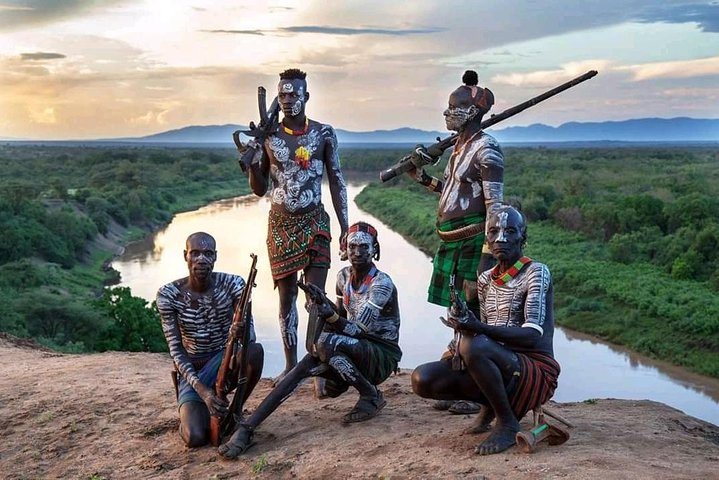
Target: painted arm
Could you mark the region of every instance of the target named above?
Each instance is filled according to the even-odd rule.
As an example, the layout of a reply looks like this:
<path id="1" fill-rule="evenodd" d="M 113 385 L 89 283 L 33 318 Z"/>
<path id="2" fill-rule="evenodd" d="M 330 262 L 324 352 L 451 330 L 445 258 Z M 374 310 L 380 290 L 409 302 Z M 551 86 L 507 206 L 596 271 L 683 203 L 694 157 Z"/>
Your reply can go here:
<path id="1" fill-rule="evenodd" d="M 481 177 L 481 185 L 485 206 L 486 218 L 488 218 L 492 209 L 503 201 L 503 183 L 504 161 L 503 153 L 498 143 L 490 136 L 484 135 L 480 141 L 484 143 L 478 152 L 476 160 L 479 164 L 479 169 Z M 495 262 L 487 243 L 485 240 L 482 250 L 478 271 L 484 271 L 492 267 Z M 485 224 L 485 238 L 486 236 L 486 222 Z"/>
<path id="2" fill-rule="evenodd" d="M 254 194 L 258 196 L 264 196 L 268 190 L 269 184 L 269 155 L 266 149 L 266 144 L 263 144 L 262 148 L 257 149 L 250 166 L 249 171 L 249 180 L 250 186 Z M 268 138 L 265 142 L 269 142 Z"/>
<path id="3" fill-rule="evenodd" d="M 325 139 L 324 154 L 324 162 L 328 177 L 331 196 L 335 212 L 340 226 L 341 232 L 340 242 L 344 241 L 348 227 L 348 204 L 346 184 L 341 171 L 337 140 L 334 130 L 330 125 L 323 125 L 322 132 Z M 344 250 L 343 246 L 341 243 L 341 250 Z"/>
<path id="4" fill-rule="evenodd" d="M 182 343 L 182 339 L 176 310 L 173 308 L 171 300 L 159 292 L 156 301 L 157 306 L 161 319 L 162 329 L 168 345 L 171 356 L 179 372 L 194 389 L 198 392 L 202 390 L 204 386 L 201 382 L 193 365 Z"/>

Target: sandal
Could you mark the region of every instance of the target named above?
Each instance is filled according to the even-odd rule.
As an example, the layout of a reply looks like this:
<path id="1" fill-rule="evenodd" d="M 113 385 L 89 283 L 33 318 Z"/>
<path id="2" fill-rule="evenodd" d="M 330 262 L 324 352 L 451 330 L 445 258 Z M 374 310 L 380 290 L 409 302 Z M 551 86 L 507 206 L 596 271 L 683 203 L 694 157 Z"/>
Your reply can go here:
<path id="1" fill-rule="evenodd" d="M 453 414 L 474 414 L 479 412 L 481 407 L 479 404 L 471 401 L 464 400 L 460 400 L 454 402 L 447 410 Z"/>
<path id="2" fill-rule="evenodd" d="M 438 400 L 432 404 L 432 408 L 437 410 L 444 411 L 448 410 L 455 402 L 454 400 Z"/>
<path id="3" fill-rule="evenodd" d="M 235 459 L 240 455 L 244 453 L 256 443 L 253 439 L 254 434 L 253 431 L 240 427 L 240 430 L 236 431 L 228 441 L 218 447 L 218 453 L 226 459 Z M 238 438 L 235 438 L 236 434 Z"/>
<path id="4" fill-rule="evenodd" d="M 374 417 L 383 409 L 386 404 L 381 391 L 377 390 L 377 396 L 373 397 L 360 397 L 353 409 L 347 414 L 343 416 L 342 422 L 346 424 L 360 422 L 368 420 Z"/>

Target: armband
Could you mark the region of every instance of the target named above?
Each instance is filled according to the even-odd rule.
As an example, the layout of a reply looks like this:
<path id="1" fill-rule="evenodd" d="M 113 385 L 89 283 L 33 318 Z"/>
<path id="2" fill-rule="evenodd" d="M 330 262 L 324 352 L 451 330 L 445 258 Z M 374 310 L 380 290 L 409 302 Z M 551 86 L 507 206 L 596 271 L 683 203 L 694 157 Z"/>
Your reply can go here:
<path id="1" fill-rule="evenodd" d="M 325 321 L 331 324 L 335 323 L 340 317 L 339 316 L 335 311 L 332 316 L 328 317 Z"/>

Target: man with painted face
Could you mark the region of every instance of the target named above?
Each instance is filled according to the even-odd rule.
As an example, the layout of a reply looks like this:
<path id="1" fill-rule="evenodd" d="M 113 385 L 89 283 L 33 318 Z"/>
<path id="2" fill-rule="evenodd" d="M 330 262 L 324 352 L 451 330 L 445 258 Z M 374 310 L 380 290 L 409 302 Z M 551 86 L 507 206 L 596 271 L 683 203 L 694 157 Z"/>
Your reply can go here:
<path id="1" fill-rule="evenodd" d="M 353 423 L 368 420 L 376 416 L 386 404 L 378 385 L 387 379 L 397 366 L 402 354 L 399 345 L 400 318 L 397 291 L 390 277 L 375 266 L 373 260 L 378 260 L 380 253 L 376 229 L 367 223 L 359 222 L 350 227 L 347 239 L 348 253 L 351 266 L 344 268 L 338 273 L 336 287 L 337 301 L 332 305 L 328 299 L 314 299 L 318 309 L 318 315 L 325 320 L 325 326 L 316 345 L 316 356 L 307 354 L 276 386 L 248 419 L 243 420 L 229 441 L 219 448 L 219 453 L 228 458 L 237 457 L 254 444 L 253 437 L 254 431 L 282 402 L 288 398 L 303 379 L 311 376 L 322 377 L 322 397 L 337 397 L 353 386 L 360 395 L 355 407 L 342 418 L 343 423 Z"/>
<path id="2" fill-rule="evenodd" d="M 495 264 L 485 242 L 485 218 L 488 210 L 503 199 L 503 178 L 504 162 L 503 153 L 498 143 L 492 136 L 481 130 L 482 116 L 489 111 L 495 100 L 490 89 L 478 87 L 478 76 L 475 71 L 467 70 L 462 77 L 463 84 L 451 93 L 444 115 L 447 129 L 458 132 L 458 138 L 451 156 L 445 169 L 443 181 L 429 175 L 422 168 L 411 171 L 410 175 L 432 192 L 439 193 L 440 197 L 437 214 L 436 231 L 441 240 L 433 261 L 433 272 L 428 289 L 428 302 L 444 306 L 450 305 L 449 284 L 453 274 L 456 289 L 461 291 L 474 283 L 477 271 L 483 271 Z M 436 402 L 434 407 L 443 410 L 448 409 L 453 413 L 475 413 L 479 407 L 467 401 L 454 402 Z M 477 305 L 470 300 L 469 307 L 476 311 Z"/>
<path id="3" fill-rule="evenodd" d="M 444 173 L 444 181 L 430 176 L 422 169 L 416 169 L 411 172 L 415 179 L 429 190 L 440 194 L 437 216 L 437 232 L 441 242 L 433 261 L 434 270 L 428 293 L 428 301 L 443 306 L 451 304 L 448 286 L 450 275 L 456 273 L 455 285 L 461 291 L 464 279 L 474 281 L 477 270 L 482 271 L 493 266 L 493 260 L 485 242 L 485 215 L 493 205 L 502 201 L 504 160 L 502 151 L 496 140 L 480 128 L 483 115 L 488 112 L 494 102 L 494 97 L 490 89 L 478 87 L 478 77 L 475 71 L 466 71 L 462 78 L 464 84 L 453 91 L 449 98 L 448 107 L 444 112 L 447 129 L 458 132 L 458 138 Z"/>
<path id="4" fill-rule="evenodd" d="M 158 290 L 156 302 L 161 318 L 162 326 L 172 359 L 179 374 L 178 389 L 178 404 L 180 419 L 180 435 L 188 447 L 198 447 L 208 443 L 210 416 L 225 416 L 228 412 L 228 402 L 216 396 L 214 387 L 233 317 L 234 309 L 245 287 L 245 281 L 241 276 L 213 271 L 217 255 L 215 239 L 207 233 L 197 232 L 187 238 L 184 256 L 190 275 L 165 285 Z M 253 325 L 249 323 L 251 342 L 247 350 L 249 371 L 246 398 L 249 396 L 261 376 L 264 357 L 262 345 L 256 342 Z"/>
<path id="5" fill-rule="evenodd" d="M 498 263 L 493 269 L 479 273 L 477 287 L 480 310 L 479 319 L 469 310 L 459 318 L 453 316 L 455 311 L 449 308 L 447 324 L 462 333 L 457 350 L 465 366 L 464 370 L 453 370 L 449 359 L 421 365 L 412 372 L 413 391 L 422 397 L 447 400 L 470 399 L 479 403 L 483 406 L 474 423 L 466 432 L 471 434 L 491 431 L 490 435 L 474 449 L 478 454 L 491 454 L 503 451 L 515 444 L 515 437 L 520 428 L 518 423 L 526 413 L 549 400 L 555 391 L 560 370 L 559 364 L 553 359 L 553 287 L 548 267 L 523 255 L 523 247 L 526 241 L 526 224 L 523 215 L 513 207 L 502 205 L 490 211 L 487 222 L 487 242 Z"/>
<path id="6" fill-rule="evenodd" d="M 310 94 L 307 90 L 306 73 L 296 69 L 288 69 L 281 73 L 278 88 L 278 100 L 284 116 L 278 132 L 267 139 L 249 169 L 249 179 L 252 190 L 257 196 L 264 196 L 270 190 L 271 202 L 267 242 L 272 275 L 279 292 L 279 321 L 285 356 L 285 368 L 278 380 L 297 364 L 297 336 L 298 316 L 296 301 L 298 293 L 297 272 L 304 271 L 306 281 L 324 288 L 330 263 L 330 218 L 322 205 L 321 188 L 323 173 L 327 173 L 333 207 L 340 226 L 340 254 L 344 254 L 344 244 L 348 223 L 346 186 L 340 167 L 336 134 L 332 126 L 309 119 L 304 111 Z"/>

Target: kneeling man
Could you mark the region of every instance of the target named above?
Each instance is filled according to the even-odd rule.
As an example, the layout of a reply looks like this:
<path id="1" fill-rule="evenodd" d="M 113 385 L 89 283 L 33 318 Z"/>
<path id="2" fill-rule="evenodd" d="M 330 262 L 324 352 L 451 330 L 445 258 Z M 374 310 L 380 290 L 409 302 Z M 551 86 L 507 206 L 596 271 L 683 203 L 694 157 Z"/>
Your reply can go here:
<path id="1" fill-rule="evenodd" d="M 289 396 L 303 379 L 312 376 L 321 377 L 316 393 L 321 397 L 338 397 L 352 386 L 359 392 L 359 398 L 353 409 L 343 417 L 344 424 L 368 420 L 377 415 L 386 403 L 377 385 L 385 381 L 396 368 L 402 355 L 399 345 L 400 318 L 397 291 L 390 277 L 376 268 L 372 259 L 379 259 L 379 246 L 376 229 L 367 223 L 359 222 L 348 228 L 347 249 L 351 266 L 344 268 L 338 273 L 336 287 L 337 301 L 334 307 L 324 295 L 310 295 L 318 310 L 319 317 L 324 319 L 325 325 L 312 354 L 307 354 L 276 386 L 248 419 L 243 420 L 228 442 L 220 446 L 219 451 L 224 457 L 235 458 L 254 444 L 253 431 Z"/>
<path id="2" fill-rule="evenodd" d="M 477 288 L 480 306 L 480 319 L 465 308 L 461 315 L 456 315 L 457 309 L 450 308 L 447 323 L 462 334 L 454 346 L 465 368 L 454 371 L 450 358 L 418 366 L 412 374 L 413 391 L 422 397 L 443 400 L 467 399 L 477 401 L 482 407 L 469 433 L 491 432 L 487 439 L 476 447 L 476 454 L 491 454 L 503 451 L 515 444 L 515 435 L 520 429 L 519 422 L 527 412 L 549 400 L 556 389 L 560 367 L 553 357 L 553 294 L 551 278 L 547 266 L 522 255 L 526 240 L 526 224 L 523 215 L 511 206 L 503 205 L 491 212 L 487 221 L 487 242 L 498 263 L 495 267 L 479 274 Z M 497 418 L 493 428 L 490 422 Z"/>
<path id="3" fill-rule="evenodd" d="M 210 439 L 209 432 L 210 416 L 223 417 L 228 414 L 229 403 L 216 395 L 214 387 L 232 322 L 234 309 L 246 285 L 241 276 L 213 271 L 217 255 L 215 239 L 207 233 L 197 232 L 187 237 L 184 258 L 188 267 L 189 275 L 165 285 L 159 289 L 156 301 L 170 353 L 179 374 L 178 391 L 178 404 L 180 420 L 180 435 L 188 447 L 197 447 L 207 444 Z M 248 384 L 245 397 L 249 396 L 261 376 L 264 357 L 262 345 L 256 342 L 253 321 L 245 324 L 251 329 L 248 350 Z"/>

